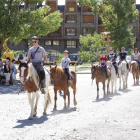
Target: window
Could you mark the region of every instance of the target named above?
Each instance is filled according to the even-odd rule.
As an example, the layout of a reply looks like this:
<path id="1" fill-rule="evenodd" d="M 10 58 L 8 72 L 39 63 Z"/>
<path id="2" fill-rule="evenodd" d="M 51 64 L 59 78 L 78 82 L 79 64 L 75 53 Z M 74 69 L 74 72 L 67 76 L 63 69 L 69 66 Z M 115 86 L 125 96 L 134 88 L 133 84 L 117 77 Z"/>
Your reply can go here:
<path id="1" fill-rule="evenodd" d="M 66 16 L 66 23 L 76 23 L 76 16 L 74 15 L 70 15 Z"/>
<path id="2" fill-rule="evenodd" d="M 94 23 L 94 15 L 83 15 L 83 23 Z"/>
<path id="3" fill-rule="evenodd" d="M 36 9 L 36 5 L 34 4 L 27 4 L 26 7 L 27 11 L 31 10 L 35 10 Z"/>
<path id="4" fill-rule="evenodd" d="M 75 36 L 76 34 L 76 28 L 66 28 L 66 35 L 71 35 Z"/>
<path id="5" fill-rule="evenodd" d="M 58 46 L 59 45 L 59 41 L 55 41 L 54 39 L 53 44 L 53 46 Z"/>
<path id="6" fill-rule="evenodd" d="M 70 40 L 72 41 L 67 41 L 67 48 L 76 48 L 76 41 L 74 41 Z"/>
<path id="7" fill-rule="evenodd" d="M 51 40 L 47 40 L 46 42 L 45 40 L 45 46 L 51 45 Z"/>
<path id="8" fill-rule="evenodd" d="M 69 12 L 76 12 L 76 8 L 77 4 L 76 2 L 68 2 L 66 3 L 67 7 L 66 5 L 66 11 Z"/>
<path id="9" fill-rule="evenodd" d="M 83 35 L 89 34 L 93 34 L 94 32 L 94 28 L 83 28 Z"/>
<path id="10" fill-rule="evenodd" d="M 83 11 L 81 12 L 92 12 L 91 8 L 87 6 L 83 6 Z"/>

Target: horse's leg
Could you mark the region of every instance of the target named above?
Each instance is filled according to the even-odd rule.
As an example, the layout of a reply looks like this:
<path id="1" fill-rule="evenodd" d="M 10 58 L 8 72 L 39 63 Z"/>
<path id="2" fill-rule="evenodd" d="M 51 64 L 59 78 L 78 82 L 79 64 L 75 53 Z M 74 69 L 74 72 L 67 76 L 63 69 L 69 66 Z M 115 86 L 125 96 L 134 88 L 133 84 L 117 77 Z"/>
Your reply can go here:
<path id="1" fill-rule="evenodd" d="M 139 86 L 139 74 L 137 72 L 137 83 Z"/>
<path id="2" fill-rule="evenodd" d="M 120 75 L 119 82 L 119 90 L 121 90 L 121 77 Z"/>
<path id="3" fill-rule="evenodd" d="M 54 89 L 55 97 L 54 98 L 55 102 L 54 106 L 54 110 L 56 110 L 57 106 L 56 107 L 57 95 L 57 91 L 58 90 Z"/>
<path id="4" fill-rule="evenodd" d="M 32 98 L 30 93 L 28 97 L 32 100 L 31 101 L 31 111 L 29 119 L 30 120 L 34 119 L 33 118 L 34 110 L 33 106 L 34 108 L 34 100 L 36 96 L 36 92 L 33 92 L 32 94 Z M 29 96 L 30 96 L 31 97 L 29 97 Z"/>
<path id="5" fill-rule="evenodd" d="M 35 104 L 33 117 L 35 117 L 37 114 L 37 107 L 40 96 L 38 93 L 38 90 L 36 93 L 36 103 Z"/>
<path id="6" fill-rule="evenodd" d="M 135 84 L 135 75 L 133 74 L 134 86 Z"/>
<path id="7" fill-rule="evenodd" d="M 97 90 L 97 95 L 96 99 L 99 99 L 99 84 L 96 80 Z"/>
<path id="8" fill-rule="evenodd" d="M 111 79 L 111 84 L 112 92 L 113 94 L 113 89 L 114 81 L 115 80 Z"/>
<path id="9" fill-rule="evenodd" d="M 114 81 L 115 81 L 115 94 L 117 91 L 117 87 L 116 89 L 117 83 L 117 75 Z"/>
<path id="10" fill-rule="evenodd" d="M 75 85 L 73 89 L 74 99 L 74 106 L 78 105 L 77 104 L 76 97 L 75 98 L 76 92 L 76 87 Z"/>
<path id="11" fill-rule="evenodd" d="M 46 94 L 44 95 L 44 99 L 45 103 L 44 106 L 44 110 L 43 115 L 46 115 L 46 110 L 48 106 L 51 101 L 49 92 L 48 87 L 45 88 Z"/>
<path id="12" fill-rule="evenodd" d="M 103 88 L 104 94 L 103 92 L 104 96 L 103 95 L 104 99 L 106 97 L 105 88 L 105 80 L 103 83 Z"/>
<path id="13" fill-rule="evenodd" d="M 67 91 L 68 99 L 68 109 L 70 106 L 70 96 L 69 87 Z"/>
<path id="14" fill-rule="evenodd" d="M 67 88 L 66 90 L 65 88 L 63 97 L 64 101 L 64 110 L 66 107 L 66 93 L 68 90 Z"/>
<path id="15" fill-rule="evenodd" d="M 109 95 L 109 89 L 110 79 L 108 79 L 107 90 L 107 98 Z"/>

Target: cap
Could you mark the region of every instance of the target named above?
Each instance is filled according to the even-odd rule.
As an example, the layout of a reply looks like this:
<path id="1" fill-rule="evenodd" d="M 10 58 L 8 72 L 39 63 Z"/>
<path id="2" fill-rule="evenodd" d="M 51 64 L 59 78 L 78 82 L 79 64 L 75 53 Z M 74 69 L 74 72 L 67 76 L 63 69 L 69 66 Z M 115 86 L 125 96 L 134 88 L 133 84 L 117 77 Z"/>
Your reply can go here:
<path id="1" fill-rule="evenodd" d="M 66 50 L 62 53 L 68 53 L 68 54 L 70 53 Z"/>
<path id="2" fill-rule="evenodd" d="M 38 37 L 37 36 L 33 36 L 32 39 L 38 40 Z"/>
<path id="3" fill-rule="evenodd" d="M 106 51 L 101 52 L 104 53 L 106 53 Z"/>
<path id="4" fill-rule="evenodd" d="M 123 46 L 121 49 L 125 50 L 125 48 Z"/>

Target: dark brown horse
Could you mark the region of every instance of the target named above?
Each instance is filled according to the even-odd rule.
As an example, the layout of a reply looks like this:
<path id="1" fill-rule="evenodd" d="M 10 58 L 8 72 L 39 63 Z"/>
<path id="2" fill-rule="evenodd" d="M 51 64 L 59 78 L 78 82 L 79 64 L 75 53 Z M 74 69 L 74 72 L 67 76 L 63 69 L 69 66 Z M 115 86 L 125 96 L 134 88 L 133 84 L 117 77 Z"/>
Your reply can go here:
<path id="1" fill-rule="evenodd" d="M 107 78 L 105 71 L 102 69 L 105 69 L 100 66 L 96 65 L 92 65 L 91 71 L 92 79 L 93 81 L 95 77 L 96 78 L 97 92 L 97 100 L 99 97 L 99 83 L 100 81 L 103 85 L 104 97 L 106 97 L 105 88 L 105 84 L 106 80 L 109 80 L 108 81 L 107 86 L 107 96 L 109 96 L 109 86 L 110 80 L 110 76 L 109 74 L 109 79 L 108 79 Z"/>
<path id="2" fill-rule="evenodd" d="M 19 68 L 18 68 L 20 72 L 19 71 L 20 80 L 24 85 L 26 89 L 28 97 L 29 103 L 31 107 L 31 111 L 29 119 L 31 120 L 36 116 L 37 112 L 37 107 L 38 101 L 40 96 L 38 92 L 39 90 L 39 83 L 38 76 L 37 72 L 32 64 L 28 62 L 27 63 L 25 62 L 21 62 L 19 59 Z M 44 110 L 43 114 L 45 115 L 46 114 L 46 110 L 48 106 L 51 101 L 49 92 L 48 88 L 49 86 L 50 76 L 46 71 L 46 86 L 45 88 L 46 94 L 44 94 L 45 103 L 44 106 Z M 36 97 L 36 102 L 34 107 L 34 101 Z"/>
<path id="3" fill-rule="evenodd" d="M 56 105 L 57 97 L 57 91 L 60 90 L 64 91 L 64 97 L 63 95 L 64 101 L 64 108 L 66 108 L 66 92 L 68 96 L 68 107 L 70 107 L 70 93 L 68 88 L 71 87 L 73 89 L 74 99 L 74 103 L 75 107 L 77 104 L 76 97 L 75 99 L 76 89 L 76 73 L 73 71 L 71 71 L 71 72 L 73 76 L 73 78 L 72 83 L 68 83 L 66 75 L 64 71 L 63 70 L 63 69 L 57 67 L 57 64 L 55 67 L 51 67 L 51 64 L 50 67 L 50 73 L 51 83 L 53 83 L 54 87 L 54 91 L 55 95 L 54 100 L 55 100 L 54 109 L 55 111 L 57 107 Z"/>

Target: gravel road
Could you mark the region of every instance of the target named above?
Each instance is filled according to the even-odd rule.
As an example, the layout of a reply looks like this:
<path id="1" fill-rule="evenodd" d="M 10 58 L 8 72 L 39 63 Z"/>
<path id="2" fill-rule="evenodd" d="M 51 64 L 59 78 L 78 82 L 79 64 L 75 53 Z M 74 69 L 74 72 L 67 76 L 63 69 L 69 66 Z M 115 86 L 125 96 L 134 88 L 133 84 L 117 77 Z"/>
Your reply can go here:
<path id="1" fill-rule="evenodd" d="M 0 86 L 0 140 L 140 140 L 140 86 L 133 85 L 133 81 L 131 73 L 129 76 L 128 89 L 124 90 L 117 91 L 117 93 L 112 94 L 107 98 L 103 98 L 102 86 L 100 83 L 100 95 L 98 100 L 96 100 L 96 88 L 95 80 L 91 86 L 91 75 L 87 74 L 86 75 L 78 74 L 77 79 L 77 91 L 76 98 L 78 103 L 76 107 L 73 104 L 73 94 L 71 89 L 71 105 L 70 109 L 63 110 L 63 96 L 58 94 L 57 107 L 57 111 L 52 111 L 54 103 L 54 97 L 53 86 L 49 86 L 52 102 L 48 108 L 46 117 L 42 115 L 43 111 L 44 97 L 40 93 L 40 99 L 38 105 L 38 110 L 37 117 L 34 118 L 34 120 L 28 120 L 30 109 L 26 93 L 24 92 L 19 95 L 17 94 L 19 90 L 20 86 L 19 84 L 12 86 L 7 87 L 3 86 Z"/>

